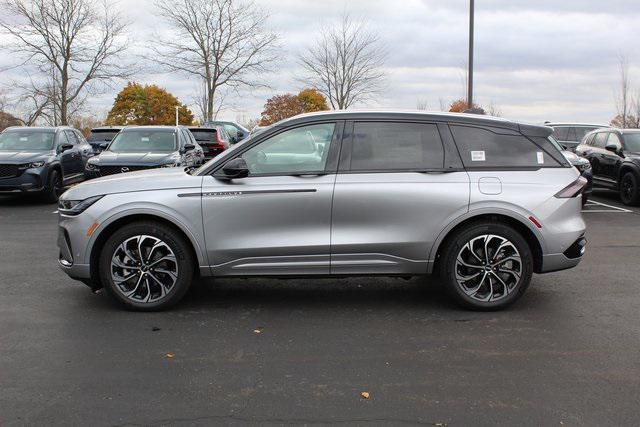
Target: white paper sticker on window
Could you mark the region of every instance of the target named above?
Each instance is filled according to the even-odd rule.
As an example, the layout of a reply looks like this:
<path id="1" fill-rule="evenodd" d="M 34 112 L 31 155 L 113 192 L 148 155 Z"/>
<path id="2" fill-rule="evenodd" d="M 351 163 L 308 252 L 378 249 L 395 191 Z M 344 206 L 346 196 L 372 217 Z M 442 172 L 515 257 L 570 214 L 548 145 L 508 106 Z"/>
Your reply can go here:
<path id="1" fill-rule="evenodd" d="M 543 152 L 538 151 L 537 154 L 537 163 L 540 164 L 544 164 L 544 157 Z"/>
<path id="2" fill-rule="evenodd" d="M 141 141 L 146 142 L 150 141 L 149 140 L 149 138 L 147 137 L 141 137 Z"/>
<path id="3" fill-rule="evenodd" d="M 471 151 L 471 160 L 474 161 L 485 161 L 485 151 Z"/>
<path id="4" fill-rule="evenodd" d="M 20 137 L 20 141 L 25 142 L 23 141 L 28 141 L 28 137 Z"/>

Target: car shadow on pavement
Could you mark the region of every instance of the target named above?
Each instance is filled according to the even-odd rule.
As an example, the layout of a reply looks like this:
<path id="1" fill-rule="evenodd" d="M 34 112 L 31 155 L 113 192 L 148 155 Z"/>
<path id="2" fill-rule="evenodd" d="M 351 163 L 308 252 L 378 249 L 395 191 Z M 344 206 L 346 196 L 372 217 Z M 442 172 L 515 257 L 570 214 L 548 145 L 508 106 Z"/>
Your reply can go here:
<path id="1" fill-rule="evenodd" d="M 50 206 L 55 209 L 56 204 L 46 203 L 41 198 L 36 195 L 26 194 L 28 195 L 12 195 L 9 194 L 5 195 L 0 195 L 0 206 L 14 206 L 18 207 L 39 206 Z"/>
<path id="2" fill-rule="evenodd" d="M 202 280 L 193 283 L 192 287 L 182 301 L 169 311 L 180 313 L 205 313 L 214 311 L 267 310 L 271 311 L 290 310 L 315 310 L 342 309 L 373 310 L 412 311 L 423 311 L 427 313 L 474 313 L 458 306 L 447 295 L 437 279 L 430 277 L 417 277 L 412 279 L 374 277 L 370 278 L 328 279 L 261 279 L 257 278 Z M 533 285 L 522 300 L 509 307 L 506 311 L 535 310 L 541 305 L 546 305 L 550 296 L 545 293 L 538 293 Z M 122 309 L 114 302 L 105 294 L 91 296 L 91 306 L 110 311 Z"/>

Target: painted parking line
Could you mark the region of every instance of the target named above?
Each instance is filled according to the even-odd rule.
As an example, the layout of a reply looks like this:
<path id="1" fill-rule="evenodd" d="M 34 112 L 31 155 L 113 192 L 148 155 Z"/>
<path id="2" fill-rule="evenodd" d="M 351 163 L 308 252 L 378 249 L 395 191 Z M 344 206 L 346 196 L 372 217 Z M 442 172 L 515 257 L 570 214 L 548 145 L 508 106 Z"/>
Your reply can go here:
<path id="1" fill-rule="evenodd" d="M 596 209 L 584 209 L 581 211 L 584 213 L 588 212 L 605 213 L 613 212 L 614 213 L 633 213 L 633 211 L 631 210 L 603 203 L 592 200 L 589 200 L 585 206 L 585 208 L 588 208 L 592 206 L 596 206 Z"/>

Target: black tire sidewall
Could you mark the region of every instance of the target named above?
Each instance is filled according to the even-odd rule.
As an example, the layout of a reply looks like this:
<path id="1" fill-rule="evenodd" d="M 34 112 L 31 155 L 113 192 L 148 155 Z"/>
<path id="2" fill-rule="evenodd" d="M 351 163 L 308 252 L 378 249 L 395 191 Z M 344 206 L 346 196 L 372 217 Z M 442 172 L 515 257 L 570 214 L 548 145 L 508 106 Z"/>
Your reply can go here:
<path id="1" fill-rule="evenodd" d="M 55 184 L 56 180 L 63 181 L 58 170 L 55 169 L 50 172 L 47 180 L 47 184 L 44 191 L 44 200 L 48 203 L 57 203 L 59 198 L 55 191 Z M 63 182 L 60 182 L 61 187 Z"/>
<path id="2" fill-rule="evenodd" d="M 157 311 L 169 308 L 181 300 L 189 288 L 193 279 L 194 265 L 194 260 L 190 250 L 189 243 L 175 230 L 162 224 L 150 222 L 152 223 L 133 223 L 126 225 L 114 233 L 105 243 L 100 254 L 99 265 L 100 279 L 105 290 L 117 301 L 128 309 L 138 311 Z M 125 240 L 136 235 L 149 235 L 160 239 L 167 243 L 176 256 L 178 267 L 178 278 L 174 286 L 163 299 L 152 303 L 138 303 L 127 298 L 117 289 L 111 277 L 111 259 L 116 248 Z"/>
<path id="3" fill-rule="evenodd" d="M 443 254 L 440 274 L 448 293 L 457 303 L 466 308 L 477 310 L 497 310 L 505 308 L 513 303 L 521 297 L 529 286 L 533 272 L 533 254 L 528 244 L 519 232 L 510 226 L 492 222 L 471 224 L 458 232 L 449 240 Z M 458 253 L 467 242 L 474 238 L 484 234 L 491 234 L 506 238 L 513 243 L 520 254 L 522 263 L 522 274 L 519 282 L 510 295 L 497 301 L 489 302 L 478 301 L 466 295 L 458 285 L 455 275 L 455 266 Z"/>
<path id="4" fill-rule="evenodd" d="M 638 177 L 632 172 L 626 172 L 622 177 L 620 184 L 620 198 L 622 202 L 626 205 L 637 205 L 639 201 L 638 181 Z M 633 185 L 633 193 L 630 199 L 625 199 L 624 192 L 624 188 L 623 184 L 626 179 L 630 179 Z"/>

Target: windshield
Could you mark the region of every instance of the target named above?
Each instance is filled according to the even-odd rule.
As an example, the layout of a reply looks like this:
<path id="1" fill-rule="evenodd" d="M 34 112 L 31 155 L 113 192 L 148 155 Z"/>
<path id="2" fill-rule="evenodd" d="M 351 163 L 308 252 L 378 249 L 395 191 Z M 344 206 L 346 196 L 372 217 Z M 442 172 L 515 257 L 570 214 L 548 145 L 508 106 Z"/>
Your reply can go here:
<path id="1" fill-rule="evenodd" d="M 625 150 L 632 152 L 640 152 L 640 132 L 635 133 L 625 133 L 624 138 Z"/>
<path id="2" fill-rule="evenodd" d="M 172 152 L 177 150 L 176 145 L 176 138 L 174 130 L 128 130 L 119 132 L 108 148 L 109 151 L 121 153 L 130 152 Z"/>
<path id="3" fill-rule="evenodd" d="M 53 131 L 33 130 L 22 130 L 18 131 L 10 131 L 0 134 L 0 151 L 48 151 L 53 149 L 54 138 L 55 134 Z"/>
<path id="4" fill-rule="evenodd" d="M 89 142 L 110 142 L 116 136 L 119 131 L 117 130 L 109 130 L 107 131 L 91 131 L 91 132 L 87 140 Z"/>

